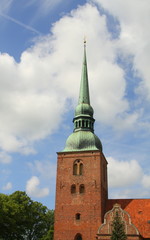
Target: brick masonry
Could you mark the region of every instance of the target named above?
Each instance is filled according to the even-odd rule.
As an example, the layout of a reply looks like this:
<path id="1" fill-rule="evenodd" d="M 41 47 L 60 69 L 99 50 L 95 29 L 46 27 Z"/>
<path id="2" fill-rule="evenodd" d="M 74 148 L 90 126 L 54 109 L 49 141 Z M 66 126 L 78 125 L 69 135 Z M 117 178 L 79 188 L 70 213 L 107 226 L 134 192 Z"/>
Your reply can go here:
<path id="1" fill-rule="evenodd" d="M 58 153 L 57 172 L 56 195 L 55 220 L 54 233 L 54 240 L 77 240 L 76 235 L 81 234 L 83 240 L 94 240 L 98 239 L 103 240 L 110 240 L 110 232 L 98 234 L 98 230 L 104 224 L 104 215 L 111 211 L 113 208 L 114 204 L 118 203 L 122 209 L 128 213 L 130 217 L 130 220 L 134 226 L 138 229 L 139 235 L 135 234 L 132 227 L 128 225 L 128 240 L 150 240 L 150 199 L 108 199 L 107 174 L 107 162 L 102 152 L 98 151 L 85 151 L 81 152 L 62 152 Z M 76 160 L 82 161 L 83 167 L 83 171 L 82 175 L 73 175 L 73 165 Z M 71 187 L 73 184 L 77 188 L 75 192 L 71 193 Z M 80 189 L 81 185 L 84 186 L 84 192 L 80 194 Z M 112 219 L 108 218 L 107 222 L 110 227 Z M 105 231 L 107 228 L 105 225 Z"/>
<path id="2" fill-rule="evenodd" d="M 107 162 L 102 152 L 98 151 L 85 151 L 87 152 L 82 152 L 58 153 L 57 173 L 56 196 L 55 221 L 55 227 L 54 240 L 74 240 L 77 233 L 81 233 L 83 239 L 90 240 L 95 240 L 96 233 L 99 227 L 102 223 L 104 214 L 106 210 L 107 192 Z M 83 175 L 73 175 L 73 167 L 74 163 L 77 159 L 82 161 L 83 165 Z M 79 186 L 82 184 L 85 188 L 85 193 L 79 193 Z M 76 193 L 71 194 L 71 187 L 73 184 L 76 185 Z M 76 214 L 80 214 L 80 219 L 76 219 Z"/>

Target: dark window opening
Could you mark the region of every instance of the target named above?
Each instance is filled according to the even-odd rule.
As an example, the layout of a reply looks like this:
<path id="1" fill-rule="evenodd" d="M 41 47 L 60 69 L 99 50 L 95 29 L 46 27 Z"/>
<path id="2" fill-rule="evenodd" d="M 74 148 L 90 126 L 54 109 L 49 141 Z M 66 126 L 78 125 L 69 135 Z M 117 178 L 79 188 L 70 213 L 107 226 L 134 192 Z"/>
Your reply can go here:
<path id="1" fill-rule="evenodd" d="M 84 120 L 82 120 L 82 127 L 84 127 Z"/>
<path id="2" fill-rule="evenodd" d="M 75 240 L 82 240 L 82 238 L 81 234 L 77 234 L 75 237 Z"/>
<path id="3" fill-rule="evenodd" d="M 76 220 L 80 220 L 80 218 L 81 214 L 79 213 L 77 213 L 75 217 L 76 217 Z"/>
<path id="4" fill-rule="evenodd" d="M 72 194 L 76 193 L 76 185 L 74 183 L 71 187 L 71 192 Z"/>
<path id="5" fill-rule="evenodd" d="M 82 175 L 83 173 L 83 165 L 84 164 L 80 163 L 79 168 L 79 175 Z"/>
<path id="6" fill-rule="evenodd" d="M 79 129 L 81 126 L 81 121 L 79 121 Z"/>
<path id="7" fill-rule="evenodd" d="M 77 172 L 78 166 L 76 162 L 73 166 L 73 175 L 77 175 Z"/>
<path id="8" fill-rule="evenodd" d="M 88 128 L 88 121 L 86 121 L 86 128 Z"/>
<path id="9" fill-rule="evenodd" d="M 79 191 L 81 194 L 85 192 L 85 188 L 84 184 L 81 184 L 79 188 Z"/>

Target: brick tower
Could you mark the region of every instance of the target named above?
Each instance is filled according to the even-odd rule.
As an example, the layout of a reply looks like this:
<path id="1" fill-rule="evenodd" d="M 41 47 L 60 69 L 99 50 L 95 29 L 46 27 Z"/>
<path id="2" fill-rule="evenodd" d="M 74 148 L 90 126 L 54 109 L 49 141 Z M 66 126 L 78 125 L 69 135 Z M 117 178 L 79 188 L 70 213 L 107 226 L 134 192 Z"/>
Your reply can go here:
<path id="1" fill-rule="evenodd" d="M 67 138 L 65 149 L 61 152 L 58 153 L 57 173 L 56 196 L 55 219 L 54 236 L 54 240 L 96 240 L 96 234 L 100 225 L 102 224 L 108 195 L 107 182 L 107 162 L 102 152 L 102 145 L 98 137 L 94 133 L 94 126 L 93 109 L 90 104 L 87 67 L 86 54 L 86 42 L 84 42 L 84 54 L 80 89 L 78 105 L 75 110 L 75 116 L 73 120 L 74 124 L 74 132 Z"/>

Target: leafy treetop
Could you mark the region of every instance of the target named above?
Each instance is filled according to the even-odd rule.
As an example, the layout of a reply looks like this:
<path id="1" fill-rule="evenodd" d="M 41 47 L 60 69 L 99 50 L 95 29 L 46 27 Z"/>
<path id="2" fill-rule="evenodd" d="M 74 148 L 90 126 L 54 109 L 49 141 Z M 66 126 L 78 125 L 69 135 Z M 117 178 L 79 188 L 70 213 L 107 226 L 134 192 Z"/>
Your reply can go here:
<path id="1" fill-rule="evenodd" d="M 25 192 L 17 191 L 10 195 L 0 194 L 0 240 L 48 240 L 46 239 L 52 240 L 53 238 L 54 213 L 54 211 L 49 209 L 45 206 L 38 202 L 31 200 L 29 196 Z M 49 238 L 46 237 L 49 236 Z"/>

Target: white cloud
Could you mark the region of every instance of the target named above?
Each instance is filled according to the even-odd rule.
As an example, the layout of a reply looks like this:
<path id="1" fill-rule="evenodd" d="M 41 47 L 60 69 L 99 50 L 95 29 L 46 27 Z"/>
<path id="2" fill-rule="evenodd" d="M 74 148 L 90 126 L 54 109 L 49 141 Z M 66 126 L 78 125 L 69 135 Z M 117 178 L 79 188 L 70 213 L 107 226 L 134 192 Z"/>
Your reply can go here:
<path id="1" fill-rule="evenodd" d="M 115 63 L 116 53 L 115 41 L 112 41 L 107 29 L 106 20 L 105 16 L 101 16 L 95 6 L 87 5 L 80 7 L 69 15 L 64 17 L 54 24 L 50 35 L 39 38 L 33 47 L 23 52 L 19 63 L 16 63 L 14 59 L 7 54 L 0 54 L 0 68 L 1 76 L 0 83 L 1 87 L 0 92 L 0 147 L 5 151 L 13 151 L 25 153 L 34 153 L 34 149 L 33 142 L 45 138 L 59 127 L 62 120 L 62 116 L 66 110 L 66 103 L 68 98 L 74 100 L 78 97 L 83 51 L 82 44 L 83 34 L 87 35 L 88 43 L 87 53 L 89 65 L 89 76 L 91 93 L 94 97 L 92 104 L 97 113 L 97 119 L 108 124 L 113 125 L 118 121 L 125 119 L 123 127 L 129 125 L 133 125 L 137 120 L 139 114 L 131 113 L 126 113 L 129 109 L 129 103 L 125 97 L 126 85 L 123 70 Z"/>
<path id="2" fill-rule="evenodd" d="M 39 175 L 41 177 L 39 178 L 46 179 L 50 179 L 55 178 L 56 174 L 56 164 L 52 163 L 50 162 L 52 161 L 45 161 L 41 160 L 43 161 L 36 160 L 36 161 L 33 162 L 35 163 L 30 163 L 28 164 L 30 168 L 31 169 L 33 174 L 35 174 L 35 173 Z"/>
<path id="3" fill-rule="evenodd" d="M 61 97 L 52 86 L 49 79 L 47 75 L 48 73 L 48 66 L 45 59 L 45 63 L 47 70 L 43 74 L 43 68 L 44 67 L 40 68 L 40 58 L 33 60 L 33 64 L 34 65 L 30 66 L 27 60 L 32 61 L 32 54 L 28 53 L 24 53 L 22 62 L 19 64 L 15 63 L 14 59 L 7 55 L 1 55 L 0 58 L 1 65 L 0 67 L 2 76 L 1 83 L 1 102 L 0 106 L 1 110 L 0 114 L 1 118 L 0 120 L 1 126 L 0 147 L 6 151 L 20 151 L 24 153 L 29 153 L 33 152 L 32 142 L 43 138 L 48 135 L 52 133 L 54 129 L 58 127 L 61 117 L 64 106 L 64 102 L 65 100 L 63 96 Z M 45 82 L 46 86 L 42 86 Z M 36 70 L 37 67 L 39 71 Z M 44 78 L 46 78 L 44 82 Z"/>
<path id="4" fill-rule="evenodd" d="M 51 193 L 50 191 L 51 195 L 55 190 L 56 169 L 56 164 L 52 163 L 51 161 L 45 160 L 39 161 L 41 160 L 35 160 L 37 161 L 27 163 L 32 175 L 34 175 L 31 179 L 27 181 L 26 188 L 27 193 L 32 196 L 43 197 L 48 195 L 49 193 L 49 189 L 50 187 Z M 39 184 L 43 186 L 44 185 L 45 187 L 45 185 L 49 186 L 49 188 L 42 188 L 42 189 L 38 187 Z"/>
<path id="5" fill-rule="evenodd" d="M 4 186 L 3 185 L 3 190 L 8 190 L 12 189 L 12 184 L 13 183 L 9 182 Z"/>
<path id="6" fill-rule="evenodd" d="M 40 181 L 38 177 L 36 176 L 32 176 L 27 182 L 26 186 L 26 190 L 27 194 L 31 196 L 32 197 L 36 197 L 41 198 L 47 196 L 49 193 L 49 189 L 47 187 L 43 188 L 41 188 L 39 187 L 40 183 Z"/>
<path id="7" fill-rule="evenodd" d="M 146 175 L 146 173 L 143 177 L 142 182 L 143 187 L 146 188 L 150 189 L 150 175 Z"/>
<path id="8" fill-rule="evenodd" d="M 0 152 L 0 163 L 7 164 L 11 163 L 12 159 L 12 157 L 11 156 L 4 152 Z"/>
<path id="9" fill-rule="evenodd" d="M 129 60 L 129 56 L 133 56 L 133 66 L 134 74 L 142 78 L 142 82 L 138 87 L 143 89 L 139 92 L 145 97 L 147 96 L 150 101 L 150 74 L 149 67 L 150 57 L 149 53 L 150 49 L 150 34 L 147 28 L 150 21 L 150 9 L 149 2 L 146 0 L 140 1 L 142 0 L 131 0 L 133 1 L 128 0 L 124 1 L 118 0 L 111 1 L 107 0 L 94 0 L 91 2 L 95 2 L 101 5 L 111 14 L 119 21 L 120 27 L 120 33 L 118 41 L 118 48 L 121 54 L 125 56 L 127 61 Z"/>
<path id="10" fill-rule="evenodd" d="M 150 186 L 150 175 L 144 173 L 144 170 L 136 160 L 125 161 L 121 161 L 117 160 L 112 157 L 107 157 L 108 163 L 108 176 L 109 194 L 109 198 L 113 198 L 115 199 L 120 198 L 120 197 L 125 199 L 128 198 L 142 198 L 149 197 L 150 191 L 149 192 Z"/>
<path id="11" fill-rule="evenodd" d="M 143 176 L 143 171 L 141 167 L 137 161 L 136 160 L 126 161 L 118 161 L 111 157 L 108 157 L 107 159 L 109 163 L 108 166 L 108 177 L 109 187 L 114 187 L 112 188 L 120 187 L 124 187 L 131 186 L 140 182 Z"/>
<path id="12" fill-rule="evenodd" d="M 148 198 L 150 193 L 149 191 L 142 188 L 138 188 L 134 187 L 133 188 L 129 188 L 121 189 L 114 191 L 114 189 L 110 191 L 111 199 L 121 199 L 119 198 L 125 199 L 129 199 L 144 198 Z"/>

